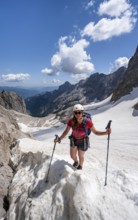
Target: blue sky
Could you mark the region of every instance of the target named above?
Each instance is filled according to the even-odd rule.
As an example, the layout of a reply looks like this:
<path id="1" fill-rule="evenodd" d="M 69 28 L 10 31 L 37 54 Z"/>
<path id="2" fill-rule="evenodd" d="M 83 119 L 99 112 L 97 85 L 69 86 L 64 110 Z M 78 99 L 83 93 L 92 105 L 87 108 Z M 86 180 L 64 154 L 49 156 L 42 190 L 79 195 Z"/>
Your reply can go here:
<path id="1" fill-rule="evenodd" d="M 108 74 L 123 65 L 127 66 L 129 59 L 134 53 L 138 44 L 138 25 L 137 16 L 138 5 L 137 0 L 111 0 L 107 1 L 95 0 L 0 0 L 0 85 L 29 87 L 38 86 L 56 86 L 62 84 L 67 80 L 73 84 L 87 77 L 93 73 L 98 72 Z"/>

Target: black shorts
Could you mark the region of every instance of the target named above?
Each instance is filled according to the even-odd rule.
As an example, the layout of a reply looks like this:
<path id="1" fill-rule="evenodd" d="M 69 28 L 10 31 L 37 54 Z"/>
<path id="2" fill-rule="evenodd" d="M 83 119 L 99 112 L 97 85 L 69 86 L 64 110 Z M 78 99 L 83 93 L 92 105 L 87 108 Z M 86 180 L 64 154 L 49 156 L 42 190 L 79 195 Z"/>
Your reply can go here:
<path id="1" fill-rule="evenodd" d="M 80 150 L 85 151 L 87 151 L 90 146 L 89 141 L 89 137 L 86 137 L 82 139 L 75 139 L 75 138 L 71 136 L 69 137 L 70 141 L 70 147 L 72 147 L 72 148 L 76 147 Z"/>

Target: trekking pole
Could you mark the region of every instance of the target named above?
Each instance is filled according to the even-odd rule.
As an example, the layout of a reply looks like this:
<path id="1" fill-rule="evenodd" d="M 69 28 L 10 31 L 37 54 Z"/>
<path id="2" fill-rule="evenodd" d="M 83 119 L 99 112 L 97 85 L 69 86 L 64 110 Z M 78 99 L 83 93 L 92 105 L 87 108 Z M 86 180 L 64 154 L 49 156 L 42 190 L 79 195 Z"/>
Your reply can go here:
<path id="1" fill-rule="evenodd" d="M 106 166 L 105 179 L 105 187 L 107 184 L 107 177 L 108 163 L 109 150 L 109 146 L 110 134 L 108 134 L 108 138 L 107 147 L 107 153 L 106 162 Z M 109 120 L 109 121 L 105 129 L 110 129 L 112 120 Z"/>
<path id="2" fill-rule="evenodd" d="M 50 162 L 49 167 L 46 178 L 46 182 L 48 182 L 48 178 L 50 170 L 51 164 L 53 158 L 54 150 L 55 152 L 56 143 L 55 141 L 52 154 Z M 58 139 L 58 135 L 54 135 L 56 136 L 56 139 Z"/>

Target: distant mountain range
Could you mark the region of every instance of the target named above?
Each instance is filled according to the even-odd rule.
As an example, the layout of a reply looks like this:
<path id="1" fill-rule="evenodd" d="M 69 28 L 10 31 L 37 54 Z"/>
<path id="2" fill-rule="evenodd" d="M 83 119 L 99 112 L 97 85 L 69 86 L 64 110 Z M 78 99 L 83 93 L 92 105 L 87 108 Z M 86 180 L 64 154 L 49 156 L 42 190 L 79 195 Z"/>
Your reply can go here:
<path id="1" fill-rule="evenodd" d="M 0 86 L 0 90 L 3 91 L 3 90 L 5 91 L 14 92 L 18 95 L 22 97 L 24 99 L 28 98 L 29 97 L 34 96 L 34 95 L 43 93 L 47 91 L 52 91 L 58 88 L 59 87 L 42 87 L 42 88 L 40 87 L 36 88 L 38 87 L 34 88 L 36 87 L 32 88 L 26 88 L 14 87 L 4 86 Z"/>
<path id="2" fill-rule="evenodd" d="M 85 80 L 80 80 L 77 84 L 73 85 L 68 82 L 66 82 L 58 88 L 54 87 L 40 88 L 35 90 L 31 89 L 27 89 L 15 87 L 0 87 L 0 104 L 8 109 L 13 109 L 22 112 L 26 112 L 25 107 L 26 103 L 26 108 L 28 113 L 33 116 L 38 117 L 42 117 L 46 116 L 51 113 L 60 115 L 66 115 L 66 111 L 71 109 L 73 105 L 77 103 L 86 104 L 93 102 L 97 102 L 103 100 L 108 97 L 112 94 L 111 101 L 116 101 L 123 96 L 130 93 L 134 87 L 138 87 L 138 46 L 134 55 L 129 61 L 128 68 L 122 67 L 113 73 L 107 75 L 102 73 L 97 73 L 93 74 Z M 14 91 L 17 95 L 17 98 L 14 93 L 8 93 L 8 91 Z M 25 100 L 25 105 L 23 100 L 18 97 L 18 95 Z M 138 103 L 136 103 L 135 108 L 137 109 Z M 48 89 L 54 91 L 47 91 Z"/>
<path id="3" fill-rule="evenodd" d="M 66 82 L 62 85 L 56 90 L 50 92 L 46 92 L 43 94 L 38 95 L 25 99 L 26 107 L 28 112 L 33 116 L 42 117 L 47 115 L 51 113 L 58 113 L 68 108 L 72 107 L 75 103 L 87 104 L 91 102 L 100 101 L 108 97 L 112 94 L 111 101 L 115 101 L 121 97 L 131 92 L 133 88 L 138 86 L 138 47 L 133 57 L 129 60 L 128 68 L 122 67 L 113 73 L 107 75 L 102 73 L 97 73 L 93 74 L 85 80 L 80 80 L 78 84 L 73 85 L 68 82 Z"/>
<path id="4" fill-rule="evenodd" d="M 40 117 L 45 116 L 51 113 L 57 113 L 62 110 L 66 109 L 72 106 L 76 103 L 86 104 L 91 102 L 94 101 L 100 101 L 106 98 L 113 93 L 113 92 L 117 87 L 119 84 L 123 79 L 126 69 L 125 67 L 122 67 L 113 73 L 108 75 L 97 73 L 93 74 L 88 78 L 86 80 L 82 80 L 78 83 L 74 85 L 73 85 L 68 82 L 66 82 L 62 85 L 56 90 L 51 92 L 47 92 L 43 94 L 37 95 L 26 99 L 25 101 L 27 110 L 31 113 L 32 116 L 35 116 Z"/>

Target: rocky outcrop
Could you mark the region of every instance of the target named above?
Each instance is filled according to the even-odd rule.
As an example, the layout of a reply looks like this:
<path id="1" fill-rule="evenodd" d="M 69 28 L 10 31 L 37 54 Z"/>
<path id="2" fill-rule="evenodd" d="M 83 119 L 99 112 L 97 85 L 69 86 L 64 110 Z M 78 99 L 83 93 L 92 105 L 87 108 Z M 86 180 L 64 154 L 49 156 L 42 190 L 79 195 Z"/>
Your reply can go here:
<path id="1" fill-rule="evenodd" d="M 114 92 L 112 96 L 111 101 L 116 101 L 121 98 L 121 97 L 131 93 L 130 92 L 134 89 L 132 88 L 138 87 L 138 46 L 135 53 L 132 57 L 129 62 L 128 67 L 126 71 L 125 76 L 123 80 L 118 86 Z"/>
<path id="2" fill-rule="evenodd" d="M 134 109 L 137 110 L 138 110 L 138 102 L 134 105 Z"/>
<path id="3" fill-rule="evenodd" d="M 6 110 L 4 107 L 0 106 L 0 218 L 2 218 L 5 214 L 8 208 L 8 201 L 7 196 L 8 188 L 13 176 L 14 170 L 14 169 L 10 160 L 11 156 L 10 150 L 17 144 L 17 140 L 18 138 L 26 136 L 26 135 L 22 133 L 19 129 L 19 127 L 16 120 L 15 119 L 12 115 L 10 111 Z"/>
<path id="4" fill-rule="evenodd" d="M 74 172 L 70 165 L 67 161 L 57 159 L 52 163 L 48 180 L 48 182 L 46 182 L 50 159 L 49 156 L 39 152 L 35 153 L 27 152 L 29 153 L 23 153 L 21 157 L 18 165 L 18 169 L 14 177 L 9 189 L 9 194 L 10 206 L 6 218 L 8 220 L 16 220 L 14 219 L 23 220 L 27 219 L 32 220 L 66 220 L 89 219 L 93 219 L 92 214 L 92 210 L 93 204 L 91 204 L 91 197 L 89 191 L 93 192 L 93 185 L 88 179 L 87 182 L 84 175 L 80 172 Z M 86 211 L 85 205 L 88 209 Z"/>
<path id="5" fill-rule="evenodd" d="M 72 85 L 68 82 L 59 87 L 59 89 L 52 92 L 48 92 L 42 95 L 31 97 L 25 100 L 27 109 L 30 113 L 32 116 L 39 117 L 43 117 L 49 114 L 50 113 L 57 113 L 70 107 L 77 103 L 86 104 L 96 100 L 100 101 L 106 98 L 110 95 L 111 95 L 114 90 L 122 80 L 124 76 L 126 68 L 122 67 L 117 71 L 113 73 L 108 75 L 97 73 L 96 73 L 92 75 L 87 79 L 86 80 L 82 80 L 78 83 L 76 85 Z"/>
<path id="6" fill-rule="evenodd" d="M 24 100 L 14 92 L 11 92 L 5 91 L 4 90 L 0 92 L 0 105 L 7 109 L 12 109 L 18 112 L 25 113 L 26 113 L 26 108 Z"/>

